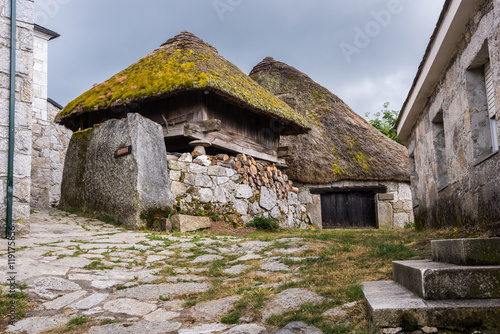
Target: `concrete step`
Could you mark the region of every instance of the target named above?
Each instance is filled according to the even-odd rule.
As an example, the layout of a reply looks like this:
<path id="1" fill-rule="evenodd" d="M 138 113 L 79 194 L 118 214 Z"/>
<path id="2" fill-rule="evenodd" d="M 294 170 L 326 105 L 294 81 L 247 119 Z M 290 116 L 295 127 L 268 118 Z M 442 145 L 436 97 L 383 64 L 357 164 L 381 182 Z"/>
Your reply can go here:
<path id="1" fill-rule="evenodd" d="M 480 238 L 476 239 L 463 239 L 441 240 L 435 240 L 431 241 L 432 257 L 434 261 L 460 265 L 476 266 L 479 265 L 500 265 L 500 238 Z"/>
<path id="2" fill-rule="evenodd" d="M 436 327 L 440 330 L 462 331 L 469 334 L 477 330 L 489 330 L 493 333 L 500 333 L 500 299 L 458 300 L 424 300 L 416 296 L 412 292 L 395 282 L 391 281 L 380 281 L 378 282 L 366 282 L 362 283 L 370 321 L 371 325 L 379 329 L 400 327 L 407 331 L 411 331 L 425 327 Z"/>
<path id="3" fill-rule="evenodd" d="M 428 300 L 473 299 L 500 298 L 500 266 L 462 266 L 426 260 L 419 260 L 415 261 L 393 261 L 393 277 L 395 281 L 422 298 Z"/>

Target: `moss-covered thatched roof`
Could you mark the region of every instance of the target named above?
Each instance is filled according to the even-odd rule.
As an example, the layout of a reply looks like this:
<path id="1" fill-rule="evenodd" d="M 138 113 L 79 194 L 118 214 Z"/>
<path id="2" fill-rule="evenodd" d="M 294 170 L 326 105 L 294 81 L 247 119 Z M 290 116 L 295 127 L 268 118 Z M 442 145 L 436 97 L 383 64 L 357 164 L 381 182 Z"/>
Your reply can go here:
<path id="1" fill-rule="evenodd" d="M 106 110 L 112 107 L 149 100 L 162 98 L 185 91 L 200 90 L 208 90 L 220 96 L 230 102 L 244 107 L 254 112 L 265 114 L 278 119 L 284 123 L 286 127 L 285 132 L 289 134 L 305 133 L 308 129 L 308 123 L 291 108 L 252 80 L 238 68 L 218 54 L 217 50 L 188 31 L 184 31 L 176 37 L 170 39 L 160 47 L 134 64 L 102 83 L 97 85 L 68 104 L 56 117 L 56 121 L 64 123 L 64 118 L 75 116 L 90 111 Z"/>
<path id="2" fill-rule="evenodd" d="M 291 179 L 306 183 L 323 184 L 343 180 L 364 180 L 385 181 L 392 180 L 409 182 L 409 162 L 407 148 L 387 138 L 351 109 L 339 98 L 304 74 L 291 66 L 268 57 L 256 66 L 249 75 L 265 88 L 287 103 L 311 123 L 312 128 L 309 133 L 294 137 L 282 137 L 280 146 L 291 146 L 292 156 L 287 161 L 289 168 L 287 172 Z"/>

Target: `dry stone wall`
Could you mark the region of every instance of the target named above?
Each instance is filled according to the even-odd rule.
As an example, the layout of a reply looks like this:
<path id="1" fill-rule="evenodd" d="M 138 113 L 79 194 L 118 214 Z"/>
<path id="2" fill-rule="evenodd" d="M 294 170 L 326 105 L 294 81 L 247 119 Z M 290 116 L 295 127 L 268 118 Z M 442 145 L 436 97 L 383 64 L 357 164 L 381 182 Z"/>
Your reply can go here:
<path id="1" fill-rule="evenodd" d="M 261 161 L 256 161 L 252 158 L 242 155 L 231 157 L 224 155 L 212 156 L 202 155 L 194 158 L 190 153 L 186 153 L 179 157 L 172 155 L 168 156 L 168 164 L 173 193 L 177 203 L 177 209 L 185 213 L 195 215 L 207 215 L 239 225 L 249 222 L 256 216 L 277 218 L 281 227 L 288 228 L 307 228 L 310 223 L 305 207 L 298 202 L 298 189 L 294 188 L 285 173 L 277 169 L 275 165 Z"/>

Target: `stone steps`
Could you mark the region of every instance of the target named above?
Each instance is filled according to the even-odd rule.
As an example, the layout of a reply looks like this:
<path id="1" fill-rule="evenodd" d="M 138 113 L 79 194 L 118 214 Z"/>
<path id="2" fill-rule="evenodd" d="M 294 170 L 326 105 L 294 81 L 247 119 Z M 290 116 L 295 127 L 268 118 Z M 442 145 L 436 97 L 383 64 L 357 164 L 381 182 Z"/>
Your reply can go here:
<path id="1" fill-rule="evenodd" d="M 402 328 L 407 331 L 414 330 L 425 327 L 434 327 L 442 329 L 471 332 L 475 329 L 488 330 L 500 329 L 500 299 L 454 300 L 424 300 L 394 281 L 379 281 L 377 282 L 363 282 L 364 293 L 372 326 L 380 328 Z"/>
<path id="2" fill-rule="evenodd" d="M 410 331 L 426 327 L 469 332 L 476 330 L 492 330 L 491 333 L 500 333 L 500 238 L 490 239 L 463 239 L 431 241 L 433 260 L 393 261 L 393 281 L 385 282 L 363 282 L 364 293 L 372 326 L 382 329 L 387 328 Z"/>
<path id="3" fill-rule="evenodd" d="M 477 239 L 463 239 L 441 240 L 435 240 L 431 241 L 432 257 L 433 261 L 461 265 L 473 266 L 484 265 L 500 265 L 500 238 L 481 238 Z"/>
<path id="4" fill-rule="evenodd" d="M 428 300 L 469 299 L 477 299 L 500 298 L 500 266 L 463 266 L 426 260 L 420 261 L 393 261 L 393 276 L 395 281 L 422 298 Z"/>

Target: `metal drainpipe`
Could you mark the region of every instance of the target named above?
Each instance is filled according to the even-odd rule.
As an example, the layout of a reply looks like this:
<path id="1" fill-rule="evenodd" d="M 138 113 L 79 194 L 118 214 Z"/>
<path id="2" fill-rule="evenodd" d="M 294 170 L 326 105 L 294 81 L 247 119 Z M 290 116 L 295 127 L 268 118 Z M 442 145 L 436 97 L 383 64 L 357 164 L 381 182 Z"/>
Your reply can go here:
<path id="1" fill-rule="evenodd" d="M 12 218 L 13 196 L 13 179 L 14 157 L 15 118 L 15 92 L 16 60 L 16 0 L 11 0 L 11 31 L 10 56 L 11 60 L 10 65 L 10 98 L 9 121 L 9 137 L 8 160 L 8 173 L 7 196 L 6 238 L 10 237 L 12 233 Z"/>

